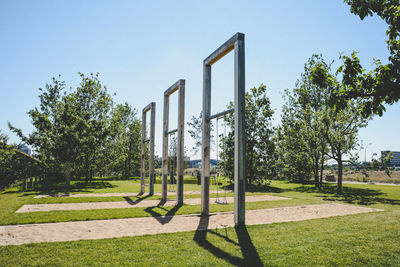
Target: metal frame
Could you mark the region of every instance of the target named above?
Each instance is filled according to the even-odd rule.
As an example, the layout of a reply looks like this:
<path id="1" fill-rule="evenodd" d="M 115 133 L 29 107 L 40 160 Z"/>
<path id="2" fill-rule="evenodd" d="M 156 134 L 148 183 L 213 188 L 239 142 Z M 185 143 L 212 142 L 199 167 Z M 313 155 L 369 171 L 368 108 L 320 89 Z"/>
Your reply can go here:
<path id="1" fill-rule="evenodd" d="M 245 223 L 245 126 L 245 64 L 244 33 L 237 33 L 217 49 L 208 57 L 203 61 L 203 101 L 202 152 L 202 169 L 201 208 L 203 216 L 208 216 L 209 212 L 210 186 L 210 129 L 211 119 L 217 118 L 234 111 L 234 130 L 235 134 L 234 139 L 235 150 L 234 151 L 234 215 L 235 225 L 244 225 Z M 214 115 L 210 115 L 211 109 L 211 66 L 216 62 L 227 54 L 234 49 L 234 101 L 235 105 L 234 110 L 225 111 Z"/>
<path id="2" fill-rule="evenodd" d="M 177 162 L 177 204 L 182 206 L 183 202 L 183 184 L 184 162 L 184 120 L 185 98 L 185 79 L 180 79 L 174 84 L 164 92 L 164 103 L 163 126 L 163 140 L 162 163 L 162 202 L 167 200 L 168 171 L 168 136 L 173 133 L 178 132 Z M 169 130 L 169 97 L 177 90 L 179 94 L 178 105 L 178 128 L 173 130 Z"/>
<path id="3" fill-rule="evenodd" d="M 146 144 L 148 141 L 150 146 L 149 175 L 149 195 L 154 195 L 154 184 L 155 180 L 154 169 L 154 149 L 155 127 L 155 113 L 156 103 L 152 102 L 143 109 L 142 114 L 142 141 L 141 164 L 141 189 L 140 193 L 144 194 L 145 190 L 145 178 L 146 162 L 145 164 L 146 158 Z M 147 139 L 146 134 L 146 113 L 151 109 L 151 115 L 150 137 L 151 138 Z"/>

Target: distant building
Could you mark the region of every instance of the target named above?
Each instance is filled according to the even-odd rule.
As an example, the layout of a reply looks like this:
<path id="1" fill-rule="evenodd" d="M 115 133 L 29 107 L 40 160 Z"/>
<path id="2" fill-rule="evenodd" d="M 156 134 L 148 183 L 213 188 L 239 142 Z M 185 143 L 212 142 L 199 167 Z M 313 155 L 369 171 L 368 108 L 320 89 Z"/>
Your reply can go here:
<path id="1" fill-rule="evenodd" d="M 23 143 L 21 146 L 20 151 L 21 151 L 29 155 L 32 155 L 32 151 L 31 150 L 27 145 Z"/>
<path id="2" fill-rule="evenodd" d="M 202 166 L 202 160 L 198 159 L 199 160 L 191 160 L 190 163 L 190 168 L 201 168 Z M 210 159 L 210 165 L 211 167 L 216 166 L 218 165 L 220 161 L 215 159 Z"/>
<path id="3" fill-rule="evenodd" d="M 400 167 L 400 151 L 392 151 L 388 150 L 386 151 L 381 151 L 381 157 L 383 157 L 387 155 L 388 153 L 392 153 L 391 156 L 391 158 L 389 162 L 388 166 L 393 167 Z"/>
<path id="4" fill-rule="evenodd" d="M 201 168 L 202 165 L 201 164 L 202 161 L 200 160 L 190 160 L 190 168 Z"/>

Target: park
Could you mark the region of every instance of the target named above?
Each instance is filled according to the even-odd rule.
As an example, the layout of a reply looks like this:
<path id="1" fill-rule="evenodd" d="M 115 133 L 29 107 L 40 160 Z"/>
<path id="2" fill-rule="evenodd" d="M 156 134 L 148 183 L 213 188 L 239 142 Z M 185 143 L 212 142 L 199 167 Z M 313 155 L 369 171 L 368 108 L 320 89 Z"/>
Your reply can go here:
<path id="1" fill-rule="evenodd" d="M 130 106 L 128 98 L 118 105 L 119 100 L 100 80 L 100 75 L 79 73 L 78 86 L 70 87 L 59 75 L 39 90 L 38 105 L 25 113 L 32 125 L 29 131 L 17 123 L 7 120 L 8 129 L 19 141 L 11 143 L 7 134 L 0 132 L 0 255 L 2 266 L 97 265 L 238 266 L 348 266 L 398 266 L 400 262 L 400 167 L 396 151 L 387 150 L 367 156 L 368 145 L 358 137 L 377 117 L 385 116 L 391 106 L 397 106 L 400 98 L 399 68 L 399 5 L 386 1 L 378 1 L 381 5 L 361 4 L 356 1 L 345 1 L 345 7 L 362 19 L 368 14 L 380 17 L 389 25 L 386 34 L 390 54 L 388 63 L 376 61 L 372 71 L 364 70 L 356 53 L 340 55 L 338 65 L 330 63 L 317 53 L 309 57 L 294 88 L 284 90 L 279 124 L 275 119 L 269 88 L 263 84 L 249 89 L 245 79 L 253 69 L 246 53 L 255 46 L 247 38 L 246 32 L 234 32 L 208 41 L 201 61 L 195 63 L 202 68 L 194 76 L 165 79 L 162 86 L 151 89 L 131 89 L 142 97 L 137 108 Z M 225 69 L 233 70 L 232 79 L 222 87 L 218 75 L 226 81 Z M 230 95 L 229 102 L 221 102 L 219 95 Z M 195 94 L 193 87 L 202 89 Z M 193 115 L 193 108 L 201 113 Z"/>

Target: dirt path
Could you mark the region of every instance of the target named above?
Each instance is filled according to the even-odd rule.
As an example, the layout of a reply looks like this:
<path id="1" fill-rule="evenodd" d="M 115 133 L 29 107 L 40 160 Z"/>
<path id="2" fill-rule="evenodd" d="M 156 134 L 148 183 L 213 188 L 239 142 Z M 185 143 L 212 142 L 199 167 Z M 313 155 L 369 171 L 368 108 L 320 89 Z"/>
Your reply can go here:
<path id="1" fill-rule="evenodd" d="M 125 208 L 148 207 L 156 206 L 160 204 L 160 200 L 142 200 L 132 200 L 113 202 L 96 202 L 74 203 L 43 204 L 28 204 L 24 205 L 15 212 L 19 213 L 26 212 L 49 211 L 70 210 L 81 210 L 104 209 Z M 255 195 L 251 196 L 246 196 L 246 202 L 270 201 L 279 200 L 285 200 L 290 198 L 279 197 L 277 196 L 263 195 Z M 192 198 L 190 199 L 185 199 L 183 204 L 192 205 L 201 205 L 201 198 Z M 176 204 L 176 200 L 168 200 L 163 206 L 173 206 Z M 226 197 L 227 203 L 234 203 L 234 197 Z M 210 203 L 215 203 L 216 198 L 210 198 Z M 221 197 L 220 200 L 224 200 Z"/>
<path id="2" fill-rule="evenodd" d="M 33 198 L 40 198 L 61 197 L 125 197 L 140 196 L 141 194 L 136 192 L 133 193 L 96 193 L 76 194 L 61 194 L 45 195 L 47 194 L 42 195 L 38 195 Z M 184 191 L 184 194 L 187 195 L 201 194 L 201 191 Z M 219 190 L 218 193 L 222 193 L 227 192 L 227 193 L 231 193 L 234 191 L 231 191 Z M 176 192 L 168 192 L 168 195 L 176 195 Z M 210 193 L 217 193 L 217 190 L 210 190 Z M 154 195 L 161 195 L 161 192 L 155 192 Z"/>
<path id="3" fill-rule="evenodd" d="M 226 212 L 213 214 L 209 217 L 200 217 L 197 215 L 188 215 L 156 217 L 121 219 L 71 222 L 5 226 L 0 226 L 0 245 L 17 245 L 29 243 L 69 241 L 73 241 L 85 239 L 95 239 L 114 238 L 128 236 L 137 236 L 142 235 L 213 229 L 234 226 L 233 212 Z M 246 225 L 267 224 L 280 222 L 297 221 L 370 212 L 379 211 L 378 209 L 332 203 L 330 204 L 325 204 L 301 206 L 252 210 L 246 211 Z"/>

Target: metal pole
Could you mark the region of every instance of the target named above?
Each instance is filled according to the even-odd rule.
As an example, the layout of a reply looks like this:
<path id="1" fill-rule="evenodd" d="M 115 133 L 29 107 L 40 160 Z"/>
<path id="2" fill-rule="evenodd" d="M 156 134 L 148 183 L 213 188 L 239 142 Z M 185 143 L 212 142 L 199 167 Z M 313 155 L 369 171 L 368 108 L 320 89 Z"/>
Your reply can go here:
<path id="1" fill-rule="evenodd" d="M 182 206 L 183 202 L 183 186 L 184 164 L 184 123 L 185 101 L 185 80 L 180 80 L 179 85 L 178 94 L 179 92 L 178 115 L 178 134 L 177 161 L 178 159 L 177 166 L 177 204 Z"/>
<path id="2" fill-rule="evenodd" d="M 168 95 L 164 95 L 164 99 L 163 130 L 163 141 L 162 162 L 162 201 L 167 201 L 168 181 L 168 133 L 167 133 L 169 125 L 169 97 Z"/>
<path id="3" fill-rule="evenodd" d="M 210 121 L 206 119 L 210 116 L 211 108 L 211 66 L 207 65 L 203 65 L 203 90 L 202 129 L 202 163 L 201 186 L 201 216 L 208 216 L 209 212 L 209 198 L 210 176 Z"/>
<path id="4" fill-rule="evenodd" d="M 149 188 L 149 195 L 153 195 L 154 193 L 154 184 L 155 180 L 154 165 L 154 150 L 155 142 L 154 144 L 155 134 L 155 115 L 156 109 L 155 111 L 156 106 L 155 102 L 152 102 L 151 107 L 151 118 L 150 137 L 150 154 L 149 171 L 150 175 Z"/>
<path id="5" fill-rule="evenodd" d="M 235 83 L 235 91 L 234 95 L 235 105 L 235 111 L 234 115 L 235 121 L 235 129 L 234 143 L 235 145 L 234 156 L 234 215 L 235 225 L 245 225 L 245 151 L 245 53 L 244 34 L 242 38 L 238 39 L 235 43 L 235 65 L 234 69 Z"/>
<path id="6" fill-rule="evenodd" d="M 146 136 L 146 112 L 143 112 L 142 115 L 142 138 L 141 157 L 141 188 L 140 193 L 143 194 L 144 194 L 145 190 L 145 171 L 146 163 L 145 165 L 146 155 L 146 142 L 145 144 Z"/>

